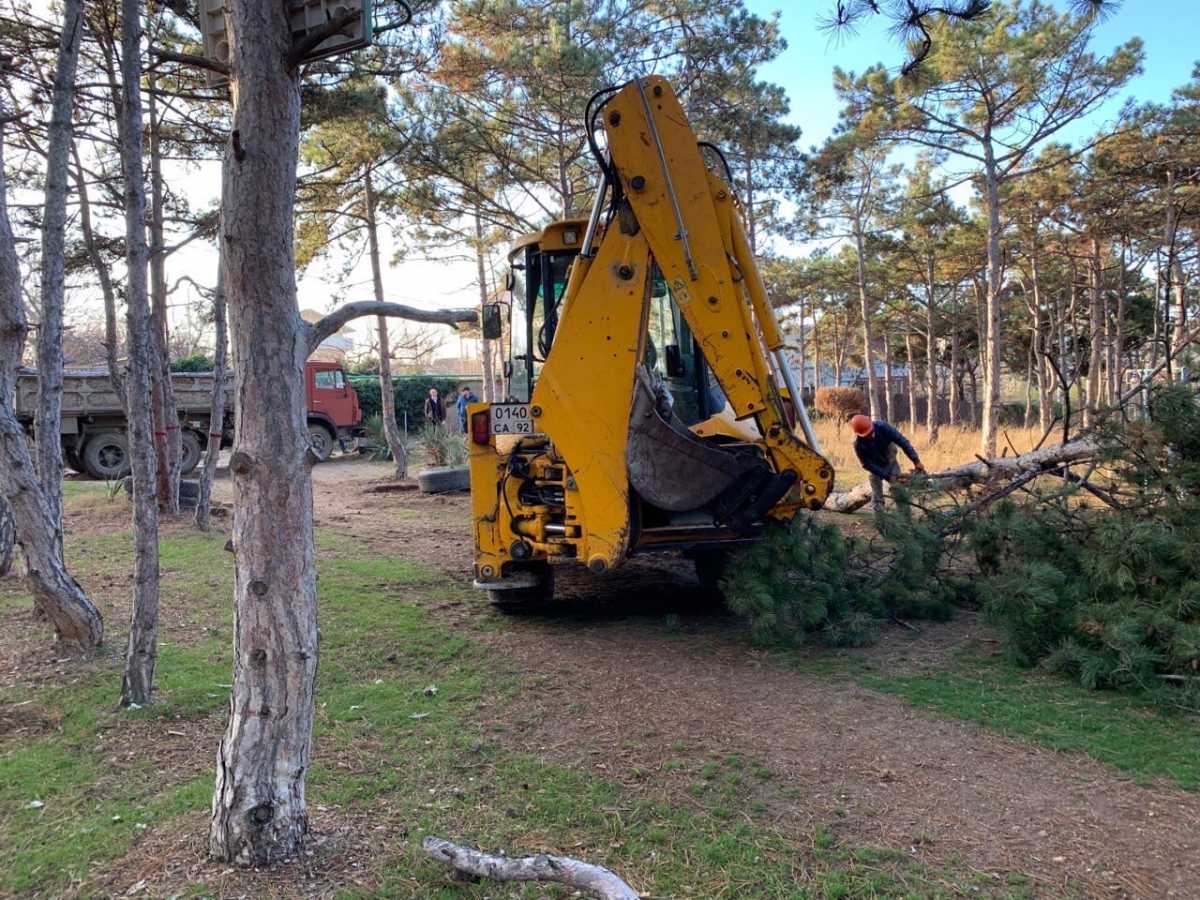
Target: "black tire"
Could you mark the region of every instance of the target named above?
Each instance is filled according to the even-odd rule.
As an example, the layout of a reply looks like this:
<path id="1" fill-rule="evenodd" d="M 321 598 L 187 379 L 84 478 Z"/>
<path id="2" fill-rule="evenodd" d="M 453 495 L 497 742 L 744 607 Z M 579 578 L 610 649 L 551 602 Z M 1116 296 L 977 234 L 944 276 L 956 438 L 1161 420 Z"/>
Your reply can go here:
<path id="1" fill-rule="evenodd" d="M 311 421 L 308 425 L 308 431 L 310 442 L 310 446 L 318 462 L 323 462 L 329 459 L 336 444 L 336 436 L 325 425 Z"/>
<path id="2" fill-rule="evenodd" d="M 82 462 L 86 472 L 94 478 L 107 481 L 115 481 L 131 473 L 128 443 L 125 435 L 115 432 L 96 434 L 89 439 L 84 448 Z"/>
<path id="3" fill-rule="evenodd" d="M 554 569 L 548 564 L 541 564 L 535 569 L 528 570 L 536 573 L 539 578 L 538 585 L 531 587 L 487 591 L 490 602 L 496 610 L 509 614 L 518 614 L 542 611 L 552 603 L 554 594 Z"/>
<path id="4" fill-rule="evenodd" d="M 181 432 L 181 475 L 186 475 L 194 471 L 201 459 L 203 452 L 200 439 L 195 432 L 184 428 Z"/>
<path id="5" fill-rule="evenodd" d="M 417 473 L 417 480 L 420 491 L 426 493 L 442 493 L 468 491 L 470 487 L 468 467 L 435 467 L 423 469 Z"/>

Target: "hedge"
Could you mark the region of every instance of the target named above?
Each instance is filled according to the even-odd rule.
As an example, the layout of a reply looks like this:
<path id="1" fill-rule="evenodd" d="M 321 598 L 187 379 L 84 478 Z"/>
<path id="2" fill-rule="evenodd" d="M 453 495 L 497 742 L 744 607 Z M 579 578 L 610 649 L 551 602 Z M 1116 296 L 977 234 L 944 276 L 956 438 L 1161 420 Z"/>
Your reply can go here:
<path id="1" fill-rule="evenodd" d="M 396 375 L 392 377 L 397 421 L 403 425 L 404 411 L 408 412 L 409 431 L 419 430 L 424 421 L 424 403 L 430 388 L 437 388 L 443 401 L 455 401 L 458 388 L 462 382 L 459 378 L 437 375 Z M 381 414 L 381 397 L 379 377 L 375 375 L 350 375 L 349 380 L 358 397 L 364 420 L 374 415 Z M 448 416 L 454 414 L 453 409 L 448 409 Z"/>

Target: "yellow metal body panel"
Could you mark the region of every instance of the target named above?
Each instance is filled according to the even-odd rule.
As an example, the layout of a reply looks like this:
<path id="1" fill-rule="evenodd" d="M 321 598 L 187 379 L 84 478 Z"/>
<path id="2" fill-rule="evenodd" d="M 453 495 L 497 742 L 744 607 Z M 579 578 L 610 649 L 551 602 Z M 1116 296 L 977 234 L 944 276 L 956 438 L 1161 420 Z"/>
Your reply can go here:
<path id="1" fill-rule="evenodd" d="M 577 257 L 569 275 L 552 346 L 535 384 L 531 404 L 538 436 L 520 439 L 516 448 L 472 445 L 470 465 L 476 532 L 476 575 L 484 582 L 501 577 L 511 563 L 568 556 L 599 572 L 619 564 L 629 551 L 635 525 L 626 459 L 636 369 L 644 357 L 651 270 L 655 263 L 729 402 L 725 410 L 691 427 L 694 434 L 758 444 L 774 472 L 795 471 L 797 478 L 789 494 L 768 513 L 775 518 L 790 518 L 801 508 L 819 508 L 833 488 L 833 468 L 789 427 L 768 352 L 780 347 L 783 341 L 756 267 L 731 187 L 707 168 L 682 109 L 666 81 L 652 76 L 637 83 L 626 85 L 605 105 L 603 114 L 609 151 L 630 207 L 610 221 L 592 258 Z M 566 249 L 585 223 L 572 221 L 556 224 L 516 244 L 513 253 L 533 243 L 543 250 Z M 539 484 L 563 492 L 555 509 L 533 496 L 519 497 L 520 478 L 505 474 L 517 456 Z M 699 531 L 687 539 L 724 540 L 739 536 L 716 528 L 706 537 Z M 681 233 L 668 190 L 668 178 L 674 189 L 686 238 Z M 516 561 L 510 555 L 517 540 L 531 556 Z M 645 543 L 669 544 L 671 538 L 658 534 L 646 536 Z M 666 160 L 665 172 L 654 140 L 656 130 Z M 489 409 L 479 403 L 470 412 Z"/>

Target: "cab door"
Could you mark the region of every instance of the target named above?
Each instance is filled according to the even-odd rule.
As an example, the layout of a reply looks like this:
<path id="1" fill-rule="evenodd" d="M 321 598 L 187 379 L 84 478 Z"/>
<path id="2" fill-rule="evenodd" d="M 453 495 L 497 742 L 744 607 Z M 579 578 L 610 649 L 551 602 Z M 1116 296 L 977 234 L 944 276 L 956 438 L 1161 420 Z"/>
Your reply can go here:
<path id="1" fill-rule="evenodd" d="M 323 415 L 339 428 L 352 427 L 355 423 L 355 397 L 346 381 L 344 373 L 340 366 L 335 363 L 328 364 L 310 363 L 307 367 L 308 371 L 307 388 L 310 412 Z"/>

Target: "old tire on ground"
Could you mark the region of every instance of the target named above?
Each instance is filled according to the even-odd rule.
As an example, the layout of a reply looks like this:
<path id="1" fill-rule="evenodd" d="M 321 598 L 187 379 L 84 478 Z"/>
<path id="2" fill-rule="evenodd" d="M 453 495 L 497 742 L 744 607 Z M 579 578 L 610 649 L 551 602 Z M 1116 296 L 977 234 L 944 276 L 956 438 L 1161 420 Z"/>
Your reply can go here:
<path id="1" fill-rule="evenodd" d="M 336 438 L 326 426 L 316 422 L 309 422 L 308 431 L 311 449 L 319 462 L 323 462 L 329 459 L 336 444 Z"/>
<path id="2" fill-rule="evenodd" d="M 89 439 L 84 448 L 82 462 L 87 473 L 95 478 L 110 481 L 122 478 L 130 473 L 130 458 L 127 439 L 125 435 L 115 432 L 96 434 Z"/>
<path id="3" fill-rule="evenodd" d="M 203 453 L 200 439 L 195 432 L 184 428 L 181 432 L 181 475 L 186 475 L 192 472 L 200 462 Z"/>
<path id="4" fill-rule="evenodd" d="M 424 493 L 441 493 L 465 491 L 469 490 L 469 467 L 461 466 L 459 467 L 435 467 L 423 469 L 417 473 L 417 480 L 420 491 Z"/>
<path id="5" fill-rule="evenodd" d="M 537 574 L 539 582 L 536 586 L 501 590 L 487 590 L 488 596 L 493 607 L 499 611 L 510 614 L 528 613 L 543 610 L 552 603 L 554 592 L 554 569 L 548 564 L 544 563 L 528 570 Z"/>

